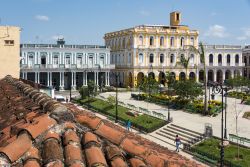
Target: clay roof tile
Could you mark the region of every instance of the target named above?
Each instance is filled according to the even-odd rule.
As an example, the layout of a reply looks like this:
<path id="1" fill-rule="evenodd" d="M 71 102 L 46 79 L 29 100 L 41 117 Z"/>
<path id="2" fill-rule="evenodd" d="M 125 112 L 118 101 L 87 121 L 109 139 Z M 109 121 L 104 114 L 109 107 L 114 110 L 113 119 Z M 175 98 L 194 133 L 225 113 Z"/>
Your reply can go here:
<path id="1" fill-rule="evenodd" d="M 76 119 L 77 121 L 78 122 L 82 124 L 87 126 L 92 129 L 95 130 L 97 129 L 101 122 L 101 119 L 97 117 L 91 117 L 87 115 L 77 115 Z"/>
<path id="2" fill-rule="evenodd" d="M 81 148 L 77 145 L 73 144 L 70 144 L 66 146 L 64 151 L 65 155 L 65 161 L 68 166 L 72 164 L 76 161 L 82 162 L 83 158 L 82 160 Z"/>
<path id="3" fill-rule="evenodd" d="M 127 163 L 121 158 L 119 157 L 114 158 L 112 161 L 111 159 L 110 165 L 111 163 L 111 167 L 128 167 Z"/>
<path id="4" fill-rule="evenodd" d="M 141 156 L 148 152 L 148 148 L 146 148 L 137 141 L 133 139 L 125 138 L 127 139 L 124 139 L 120 146 L 127 152 L 133 155 L 137 156 Z"/>
<path id="5" fill-rule="evenodd" d="M 64 167 L 64 164 L 60 161 L 51 161 L 53 162 L 49 162 L 49 163 L 44 166 L 46 167 Z"/>
<path id="6" fill-rule="evenodd" d="M 6 155 L 9 159 L 12 163 L 13 162 L 17 160 L 29 150 L 32 145 L 32 140 L 31 140 L 29 135 L 25 133 L 21 134 L 20 134 L 17 139 L 5 147 L 0 150 L 0 153 L 2 153 Z"/>
<path id="7" fill-rule="evenodd" d="M 88 166 L 92 167 L 96 166 L 101 167 L 107 167 L 107 163 L 102 151 L 101 150 L 99 147 L 91 146 L 93 147 L 87 148 L 83 151 L 85 151 L 86 159 Z"/>
<path id="8" fill-rule="evenodd" d="M 125 133 L 106 125 L 103 122 L 95 132 L 97 132 L 95 133 L 107 139 L 113 143 L 119 145 L 124 137 L 125 137 Z"/>
<path id="9" fill-rule="evenodd" d="M 131 165 L 131 167 L 147 167 L 145 163 L 141 160 L 136 158 L 131 158 L 129 161 Z"/>
<path id="10" fill-rule="evenodd" d="M 56 141 L 60 142 L 60 137 L 58 133 L 51 131 L 47 131 L 49 132 L 45 135 L 44 140 L 45 141 L 52 138 L 58 140 Z"/>
<path id="11" fill-rule="evenodd" d="M 83 145 L 87 145 L 89 143 L 93 142 L 98 145 L 100 146 L 100 142 L 96 135 L 90 132 L 86 132 L 83 136 L 83 141 L 82 139 Z"/>
<path id="12" fill-rule="evenodd" d="M 40 167 L 39 161 L 38 163 L 35 159 L 31 159 L 26 161 L 25 162 L 23 167 Z"/>
<path id="13" fill-rule="evenodd" d="M 72 129 L 70 130 L 75 130 L 76 129 L 76 125 L 74 123 L 70 122 L 65 122 L 64 127 L 65 130 Z"/>
<path id="14" fill-rule="evenodd" d="M 29 132 L 29 133 L 32 137 L 34 139 L 49 129 L 56 124 L 56 121 L 48 116 L 47 114 L 40 116 L 36 118 L 34 118 L 34 122 L 27 127 L 21 130 L 25 130 Z"/>
<path id="15" fill-rule="evenodd" d="M 75 132 L 72 130 L 68 130 L 64 133 L 63 144 L 65 145 L 70 144 L 68 143 L 73 142 L 80 143 L 79 137 L 77 136 L 76 132 Z"/>
<path id="16" fill-rule="evenodd" d="M 36 147 L 32 146 L 25 154 L 25 159 L 27 160 L 31 159 L 35 159 L 40 160 L 41 158 L 39 152 L 39 151 Z"/>

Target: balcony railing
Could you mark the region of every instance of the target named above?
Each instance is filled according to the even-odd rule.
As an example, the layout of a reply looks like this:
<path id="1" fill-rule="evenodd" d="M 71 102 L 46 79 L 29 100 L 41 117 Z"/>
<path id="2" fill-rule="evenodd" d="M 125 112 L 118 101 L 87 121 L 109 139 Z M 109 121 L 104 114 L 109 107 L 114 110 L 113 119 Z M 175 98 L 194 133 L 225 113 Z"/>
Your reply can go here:
<path id="1" fill-rule="evenodd" d="M 85 64 L 21 64 L 20 68 L 23 69 L 91 69 L 89 68 L 93 69 L 97 69 L 101 68 L 106 69 L 113 69 L 115 68 L 115 64 L 102 64 L 104 65 L 96 64 L 91 65 Z"/>

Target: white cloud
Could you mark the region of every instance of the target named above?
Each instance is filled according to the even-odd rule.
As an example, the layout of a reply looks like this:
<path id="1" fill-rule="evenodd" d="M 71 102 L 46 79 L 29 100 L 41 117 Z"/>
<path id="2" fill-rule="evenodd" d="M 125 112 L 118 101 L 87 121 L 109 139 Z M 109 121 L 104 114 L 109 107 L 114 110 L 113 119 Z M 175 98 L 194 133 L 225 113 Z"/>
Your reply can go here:
<path id="1" fill-rule="evenodd" d="M 55 35 L 51 37 L 53 40 L 56 40 L 64 38 L 64 36 L 62 35 Z"/>
<path id="2" fill-rule="evenodd" d="M 49 17 L 44 15 L 37 15 L 34 17 L 38 20 L 43 21 L 49 21 Z"/>
<path id="3" fill-rule="evenodd" d="M 237 40 L 243 41 L 244 40 L 250 39 L 250 27 L 248 28 L 242 28 L 241 30 L 243 31 L 243 35 L 238 37 L 237 36 Z"/>
<path id="4" fill-rule="evenodd" d="M 226 28 L 220 25 L 212 25 L 214 26 L 210 26 L 208 31 L 203 35 L 208 36 L 214 37 L 221 38 L 229 37 L 228 36 L 230 35 L 226 32 Z"/>
<path id="5" fill-rule="evenodd" d="M 145 10 L 140 10 L 139 13 L 140 15 L 145 16 L 149 16 L 150 14 L 150 12 Z"/>

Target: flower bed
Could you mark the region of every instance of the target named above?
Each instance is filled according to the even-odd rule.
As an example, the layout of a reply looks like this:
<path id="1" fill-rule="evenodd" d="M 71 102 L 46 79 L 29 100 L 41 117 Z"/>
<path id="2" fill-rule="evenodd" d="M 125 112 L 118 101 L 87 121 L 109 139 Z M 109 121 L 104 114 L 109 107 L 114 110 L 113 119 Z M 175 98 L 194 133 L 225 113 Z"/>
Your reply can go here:
<path id="1" fill-rule="evenodd" d="M 193 113 L 202 113 L 204 109 L 204 105 L 202 101 L 203 100 L 195 100 L 191 102 L 188 100 L 184 100 L 179 98 L 175 96 L 170 96 L 158 94 L 153 95 L 149 96 L 146 94 L 131 94 L 131 97 L 137 100 L 143 100 L 154 103 L 162 105 L 170 105 L 168 106 L 174 109 L 182 109 L 188 112 Z M 209 110 L 209 115 L 217 115 L 221 110 L 221 103 L 220 101 L 212 100 L 210 101 L 209 102 L 208 108 Z"/>

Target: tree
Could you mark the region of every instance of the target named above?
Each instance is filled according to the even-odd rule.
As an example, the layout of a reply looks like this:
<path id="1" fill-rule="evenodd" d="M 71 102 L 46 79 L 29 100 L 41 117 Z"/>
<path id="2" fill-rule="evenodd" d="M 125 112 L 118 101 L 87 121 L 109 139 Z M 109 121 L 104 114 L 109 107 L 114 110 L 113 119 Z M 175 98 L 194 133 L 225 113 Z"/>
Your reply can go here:
<path id="1" fill-rule="evenodd" d="M 183 56 L 181 56 L 180 62 L 178 62 L 176 63 L 182 65 L 185 69 L 186 72 L 185 79 L 187 79 L 187 75 L 188 67 L 190 59 L 190 57 L 187 58 L 187 59 Z"/>
<path id="2" fill-rule="evenodd" d="M 147 77 L 144 77 L 142 83 L 141 83 L 137 86 L 142 90 L 146 92 L 148 92 L 148 93 L 150 96 L 152 92 L 156 92 L 158 90 L 159 86 L 158 82 L 151 76 Z"/>
<path id="3" fill-rule="evenodd" d="M 198 97 L 198 96 L 202 95 L 202 91 L 203 93 L 201 86 L 199 84 L 192 80 L 187 80 L 183 81 L 177 81 L 173 84 L 173 88 L 180 99 L 186 100 L 190 100 L 192 101 Z"/>
<path id="4" fill-rule="evenodd" d="M 116 100 L 115 96 L 109 95 L 107 99 L 108 103 L 113 106 L 116 104 Z"/>
<path id="5" fill-rule="evenodd" d="M 87 92 L 91 95 L 94 95 L 96 92 L 97 87 L 96 86 L 94 82 L 95 81 L 89 80 L 91 81 L 88 81 L 87 87 L 89 92 Z"/>
<path id="6" fill-rule="evenodd" d="M 88 91 L 88 87 L 84 86 L 82 86 L 79 90 L 80 96 L 81 94 L 81 99 L 85 99 L 89 94 Z"/>
<path id="7" fill-rule="evenodd" d="M 205 54 L 204 47 L 201 41 L 199 44 L 199 49 L 195 48 L 194 46 L 190 46 L 190 50 L 193 51 L 194 51 L 199 54 L 201 61 L 201 62 L 203 65 L 203 69 L 204 73 L 203 71 L 204 85 L 205 88 L 204 93 L 204 112 L 203 110 L 204 114 L 203 112 L 204 116 L 208 111 L 208 107 L 207 94 L 207 82 L 206 71 L 206 67 Z"/>

